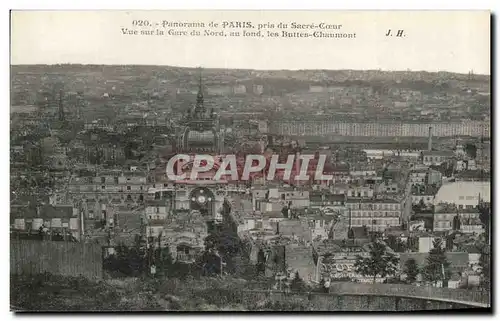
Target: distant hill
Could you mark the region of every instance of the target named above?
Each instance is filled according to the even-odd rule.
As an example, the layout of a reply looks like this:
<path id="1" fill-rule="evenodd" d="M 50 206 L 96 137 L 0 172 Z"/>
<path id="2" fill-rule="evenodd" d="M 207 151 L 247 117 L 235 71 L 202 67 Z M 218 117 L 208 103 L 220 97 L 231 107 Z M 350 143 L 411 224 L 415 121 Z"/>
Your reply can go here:
<path id="1" fill-rule="evenodd" d="M 491 79 L 490 75 L 473 75 L 444 72 L 405 71 L 357 70 L 258 70 L 236 69 L 219 69 L 207 68 L 202 70 L 204 83 L 208 85 L 216 84 L 233 85 L 238 84 L 251 85 L 263 85 L 267 88 L 273 88 L 269 93 L 278 95 L 284 92 L 291 92 L 308 90 L 313 85 L 347 87 L 373 87 L 375 91 L 381 91 L 385 88 L 391 87 L 406 88 L 425 92 L 440 91 L 456 92 L 465 88 L 471 88 L 481 91 L 489 92 Z M 157 89 L 167 87 L 192 89 L 196 87 L 198 81 L 199 69 L 167 66 L 127 65 L 99 65 L 60 64 L 56 65 L 11 65 L 11 89 L 13 93 L 26 92 L 32 93 L 42 90 L 47 90 L 51 91 L 56 84 L 64 84 L 66 91 L 102 92 L 115 87 L 120 89 L 120 94 L 135 94 L 141 91 L 153 91 Z"/>

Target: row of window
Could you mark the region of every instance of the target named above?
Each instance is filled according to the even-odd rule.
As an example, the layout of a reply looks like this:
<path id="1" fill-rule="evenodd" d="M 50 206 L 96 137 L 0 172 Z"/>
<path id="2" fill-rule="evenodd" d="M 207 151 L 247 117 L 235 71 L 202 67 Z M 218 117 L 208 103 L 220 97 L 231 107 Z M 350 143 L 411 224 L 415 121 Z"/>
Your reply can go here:
<path id="1" fill-rule="evenodd" d="M 130 191 L 131 190 L 131 186 L 126 186 L 126 190 Z M 104 186 L 103 184 L 101 187 L 102 190 L 105 190 L 106 188 L 105 184 Z M 143 186 L 140 186 L 140 190 L 143 190 Z M 116 186 L 110 186 L 114 188 Z"/>
<path id="2" fill-rule="evenodd" d="M 355 209 L 378 210 L 399 210 L 400 208 L 400 204 L 372 204 L 348 203 L 347 206 L 348 208 Z"/>
<path id="3" fill-rule="evenodd" d="M 437 220 L 448 220 L 450 221 L 456 217 L 457 215 L 457 213 L 448 213 L 444 214 L 436 213 L 434 219 Z M 458 214 L 459 217 L 462 218 L 475 218 L 479 216 L 479 214 L 477 213 L 466 213 L 462 214 Z"/>
<path id="4" fill-rule="evenodd" d="M 431 156 L 426 156 L 425 158 L 424 156 L 424 161 L 428 162 L 426 161 L 435 162 L 433 161 L 440 162 L 444 160 L 442 159 L 446 157 L 438 156 L 433 157 Z"/>
<path id="5" fill-rule="evenodd" d="M 400 216 L 400 212 L 395 211 L 373 212 L 375 211 L 352 211 L 352 217 L 398 217 Z"/>
<path id="6" fill-rule="evenodd" d="M 385 229 L 385 227 L 390 226 L 395 226 L 399 225 L 399 219 L 393 219 L 389 220 L 385 219 L 372 219 L 374 220 L 368 219 L 353 219 L 351 223 L 355 226 L 365 226 L 369 227 L 374 226 L 372 227 L 380 226 Z"/>
<path id="7" fill-rule="evenodd" d="M 434 223 L 434 226 L 440 228 L 445 228 L 450 227 L 451 229 L 451 222 L 449 221 L 438 221 Z"/>
<path id="8" fill-rule="evenodd" d="M 164 215 L 148 215 L 148 217 L 150 220 L 154 220 L 165 219 L 166 216 Z M 156 213 L 158 213 L 157 211 Z"/>
<path id="9" fill-rule="evenodd" d="M 109 182 L 111 181 L 110 179 L 106 179 L 106 177 L 100 177 L 100 180 L 102 184 L 106 184 L 104 183 Z M 113 177 L 113 179 L 112 179 L 115 184 L 118 184 L 119 182 L 119 178 L 117 177 Z M 141 178 L 138 180 L 143 181 L 146 179 L 141 177 Z M 125 180 L 130 181 L 131 181 L 131 178 L 128 178 Z"/>
<path id="10" fill-rule="evenodd" d="M 460 195 L 459 198 L 459 200 L 477 200 L 478 196 L 466 196 Z"/>
<path id="11" fill-rule="evenodd" d="M 101 201 L 109 201 L 107 200 L 116 201 L 121 201 L 125 200 L 130 201 L 135 200 L 144 201 L 144 197 L 141 193 L 138 197 L 134 195 L 135 196 L 133 196 L 129 194 L 125 197 L 123 194 L 120 198 L 114 198 L 108 199 L 107 197 L 103 197 L 95 198 L 91 197 L 87 198 L 84 194 L 82 197 L 84 199 L 88 201 L 89 202 L 94 202 L 98 200 Z"/>

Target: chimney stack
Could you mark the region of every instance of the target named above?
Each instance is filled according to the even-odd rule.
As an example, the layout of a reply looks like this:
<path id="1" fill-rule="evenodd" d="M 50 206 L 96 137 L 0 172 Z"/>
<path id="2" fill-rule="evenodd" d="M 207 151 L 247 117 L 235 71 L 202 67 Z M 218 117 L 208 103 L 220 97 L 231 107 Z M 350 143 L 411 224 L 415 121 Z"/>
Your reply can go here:
<path id="1" fill-rule="evenodd" d="M 295 169 L 294 178 L 296 186 L 300 185 L 299 184 L 298 176 L 300 172 L 300 166 L 301 168 L 300 159 L 300 153 L 298 152 L 296 152 L 295 159 Z"/>
<path id="2" fill-rule="evenodd" d="M 428 142 L 428 151 L 432 151 L 432 126 L 429 127 Z"/>

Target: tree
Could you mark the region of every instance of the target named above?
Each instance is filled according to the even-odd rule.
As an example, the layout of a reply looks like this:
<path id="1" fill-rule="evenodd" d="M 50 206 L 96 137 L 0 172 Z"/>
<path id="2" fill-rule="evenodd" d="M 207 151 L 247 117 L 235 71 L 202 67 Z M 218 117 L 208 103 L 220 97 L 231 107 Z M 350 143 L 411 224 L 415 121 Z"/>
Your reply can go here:
<path id="1" fill-rule="evenodd" d="M 481 266 L 481 278 L 480 287 L 484 289 L 489 291 L 491 289 L 490 272 L 490 256 L 489 249 L 487 248 L 482 251 L 479 261 L 479 265 Z"/>
<path id="2" fill-rule="evenodd" d="M 419 208 L 422 210 L 427 208 L 427 206 L 422 198 L 421 198 L 418 204 Z"/>
<path id="3" fill-rule="evenodd" d="M 259 251 L 257 257 L 257 262 L 256 267 L 257 275 L 261 275 L 265 274 L 266 264 L 266 256 L 263 250 L 264 249 L 259 249 Z"/>
<path id="4" fill-rule="evenodd" d="M 154 262 L 157 267 L 158 271 L 161 275 L 163 275 L 168 272 L 171 268 L 173 264 L 173 258 L 171 253 L 168 247 L 160 247 L 155 249 L 154 256 Z"/>
<path id="5" fill-rule="evenodd" d="M 465 146 L 465 151 L 470 158 L 475 159 L 477 155 L 477 146 L 475 144 L 471 143 L 466 143 Z"/>
<path id="6" fill-rule="evenodd" d="M 284 218 L 288 218 L 288 206 L 284 206 L 281 211 L 282 214 Z"/>
<path id="7" fill-rule="evenodd" d="M 437 238 L 433 242 L 433 249 L 430 251 L 426 261 L 426 265 L 423 270 L 423 275 L 425 280 L 434 283 L 435 286 L 438 281 L 443 281 L 447 280 L 447 276 L 449 275 L 449 271 L 448 271 L 450 264 L 447 260 L 444 249 L 442 244 L 442 240 Z"/>
<path id="8" fill-rule="evenodd" d="M 373 276 L 373 283 L 375 283 L 377 276 L 384 278 L 388 276 L 394 275 L 398 269 L 399 262 L 399 258 L 393 253 L 387 251 L 386 245 L 378 241 L 376 241 L 370 245 L 369 257 L 364 257 L 358 256 L 355 263 L 355 268 L 356 272 L 364 276 Z"/>
<path id="9" fill-rule="evenodd" d="M 317 289 L 318 292 L 327 292 L 326 290 L 325 283 L 326 283 L 324 278 L 321 278 L 320 283 L 319 281 L 319 285 Z"/>
<path id="10" fill-rule="evenodd" d="M 479 217 L 481 221 L 481 222 L 484 226 L 485 230 L 485 235 L 486 243 L 489 244 L 490 232 L 490 223 L 491 209 L 491 205 L 487 203 L 482 203 L 478 206 L 479 210 Z"/>
<path id="11" fill-rule="evenodd" d="M 295 291 L 300 292 L 304 290 L 306 286 L 305 283 L 299 275 L 299 273 L 297 272 L 291 282 L 290 287 L 292 291 Z"/>
<path id="12" fill-rule="evenodd" d="M 404 271 L 404 272 L 407 276 L 406 281 L 411 284 L 415 283 L 417 277 L 419 273 L 419 268 L 415 260 L 416 259 L 410 259 L 405 262 Z"/>

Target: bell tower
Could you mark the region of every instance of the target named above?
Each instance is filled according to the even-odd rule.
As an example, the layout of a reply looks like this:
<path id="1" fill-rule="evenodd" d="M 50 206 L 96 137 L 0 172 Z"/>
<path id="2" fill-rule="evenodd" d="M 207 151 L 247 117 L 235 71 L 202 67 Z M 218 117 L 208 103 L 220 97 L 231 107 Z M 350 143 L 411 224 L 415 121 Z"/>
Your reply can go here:
<path id="1" fill-rule="evenodd" d="M 183 123 L 184 127 L 179 137 L 180 141 L 179 144 L 181 151 L 188 152 L 218 153 L 221 148 L 219 133 L 219 122 L 216 114 L 212 112 L 209 116 L 204 103 L 203 86 L 200 68 L 198 91 L 194 108 L 191 107 L 185 122 Z"/>
<path id="2" fill-rule="evenodd" d="M 202 82 L 201 67 L 199 70 L 199 84 L 196 102 L 194 114 L 195 114 L 195 118 L 199 119 L 204 117 L 206 113 L 206 109 L 204 105 L 203 86 Z"/>

